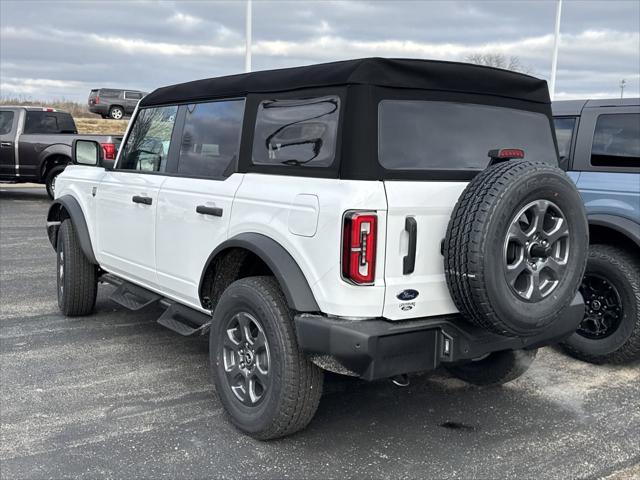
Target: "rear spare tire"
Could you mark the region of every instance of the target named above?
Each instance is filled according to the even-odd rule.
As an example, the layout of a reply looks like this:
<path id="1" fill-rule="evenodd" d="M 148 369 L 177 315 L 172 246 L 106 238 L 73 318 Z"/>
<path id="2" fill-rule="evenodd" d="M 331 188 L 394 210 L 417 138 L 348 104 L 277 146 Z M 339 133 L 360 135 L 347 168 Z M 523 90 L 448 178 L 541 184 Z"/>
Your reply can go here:
<path id="1" fill-rule="evenodd" d="M 467 320 L 476 325 L 506 336 L 535 336 L 555 321 L 576 294 L 585 268 L 588 243 L 588 227 L 582 200 L 573 182 L 558 168 L 548 164 L 524 160 L 504 162 L 490 167 L 475 177 L 464 190 L 452 212 L 444 244 L 445 274 L 450 293 L 456 306 Z"/>

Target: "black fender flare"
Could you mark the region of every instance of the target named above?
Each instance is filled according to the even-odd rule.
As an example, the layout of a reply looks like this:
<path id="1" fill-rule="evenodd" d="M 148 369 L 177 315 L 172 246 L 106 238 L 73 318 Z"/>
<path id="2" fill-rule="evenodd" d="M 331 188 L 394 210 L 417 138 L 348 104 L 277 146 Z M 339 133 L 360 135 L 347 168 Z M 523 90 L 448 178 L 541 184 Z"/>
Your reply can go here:
<path id="1" fill-rule="evenodd" d="M 291 308 L 299 312 L 316 312 L 320 310 L 308 282 L 299 266 L 287 250 L 274 240 L 262 234 L 248 232 L 232 237 L 221 244 L 210 254 L 202 271 L 198 290 L 201 300 L 203 296 L 202 290 L 204 277 L 210 266 L 215 260 L 218 255 L 232 248 L 241 248 L 250 251 L 262 259 L 271 270 L 283 291 L 288 304 Z"/>
<path id="2" fill-rule="evenodd" d="M 53 158 L 58 157 L 67 159 L 66 165 L 71 164 L 71 146 L 59 143 L 50 145 L 38 154 L 38 174 L 43 181 L 47 168 L 47 163 Z"/>
<path id="3" fill-rule="evenodd" d="M 88 261 L 94 264 L 98 265 L 92 246 L 87 224 L 81 207 L 78 201 L 72 195 L 66 195 L 59 198 L 55 199 L 49 209 L 47 217 L 47 232 L 50 242 L 55 250 L 57 246 L 57 237 L 60 224 L 64 219 L 69 218 L 72 223 L 82 250 Z M 66 216 L 63 212 L 66 212 Z"/>
<path id="4" fill-rule="evenodd" d="M 592 215 L 588 215 L 588 223 L 591 225 L 595 225 L 609 228 L 622 234 L 634 242 L 640 248 L 640 224 L 623 217 L 607 214 L 594 214 Z"/>

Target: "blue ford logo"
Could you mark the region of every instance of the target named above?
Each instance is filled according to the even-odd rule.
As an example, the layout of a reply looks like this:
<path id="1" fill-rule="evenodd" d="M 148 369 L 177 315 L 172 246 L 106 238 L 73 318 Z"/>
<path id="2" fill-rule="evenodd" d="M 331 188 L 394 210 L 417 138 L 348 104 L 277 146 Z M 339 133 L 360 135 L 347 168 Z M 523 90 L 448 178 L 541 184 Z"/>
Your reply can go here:
<path id="1" fill-rule="evenodd" d="M 397 295 L 397 298 L 402 301 L 409 301 L 415 299 L 419 294 L 419 292 L 413 289 L 408 289 L 401 292 Z"/>

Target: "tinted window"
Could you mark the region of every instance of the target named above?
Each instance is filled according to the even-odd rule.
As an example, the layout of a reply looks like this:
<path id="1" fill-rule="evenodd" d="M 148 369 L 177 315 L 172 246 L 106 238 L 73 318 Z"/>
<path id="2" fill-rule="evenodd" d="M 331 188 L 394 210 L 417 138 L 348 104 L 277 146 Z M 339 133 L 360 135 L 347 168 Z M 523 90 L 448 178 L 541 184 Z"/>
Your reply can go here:
<path id="1" fill-rule="evenodd" d="M 76 133 L 76 129 L 75 124 L 70 114 L 59 112 L 35 111 L 27 111 L 24 129 L 24 134 L 70 133 Z"/>
<path id="2" fill-rule="evenodd" d="M 10 111 L 0 111 L 0 135 L 4 135 L 10 133 L 12 129 L 14 114 L 14 112 Z"/>
<path id="3" fill-rule="evenodd" d="M 127 91 L 126 94 L 126 98 L 131 99 L 140 99 L 142 98 L 142 94 L 138 92 L 131 92 Z"/>
<path id="4" fill-rule="evenodd" d="M 461 103 L 426 101 L 383 100 L 379 106 L 379 160 L 386 169 L 419 170 L 429 169 L 450 170 L 483 170 L 490 161 L 487 155 L 490 150 L 501 148 L 520 148 L 524 150 L 526 159 L 556 163 L 557 159 L 549 120 L 545 115 L 513 109 Z"/>
<path id="5" fill-rule="evenodd" d="M 174 125 L 178 107 L 174 106 L 141 109 L 132 126 L 121 157 L 118 164 L 119 169 L 155 172 L 161 172 L 165 170 Z"/>
<path id="6" fill-rule="evenodd" d="M 591 163 L 595 166 L 631 167 L 640 167 L 640 114 L 605 114 L 598 117 L 595 129 L 591 155 Z"/>
<path id="7" fill-rule="evenodd" d="M 103 97 L 117 97 L 119 96 L 121 91 L 120 90 L 108 89 L 101 89 L 99 95 Z"/>
<path id="8" fill-rule="evenodd" d="M 568 167 L 568 162 L 576 119 L 575 117 L 567 118 L 555 118 L 554 122 L 558 148 L 560 163 L 564 168 Z"/>
<path id="9" fill-rule="evenodd" d="M 187 105 L 186 118 L 181 140 L 178 173 L 189 175 L 219 178 L 228 176 L 232 171 L 238 156 L 244 107 L 244 100 L 235 100 L 209 103 L 203 103 Z"/>
<path id="10" fill-rule="evenodd" d="M 320 166 L 329 166 L 333 161 L 335 153 L 339 113 L 339 98 L 335 96 L 295 100 L 267 100 L 260 103 L 257 115 L 252 155 L 253 163 L 258 164 Z"/>

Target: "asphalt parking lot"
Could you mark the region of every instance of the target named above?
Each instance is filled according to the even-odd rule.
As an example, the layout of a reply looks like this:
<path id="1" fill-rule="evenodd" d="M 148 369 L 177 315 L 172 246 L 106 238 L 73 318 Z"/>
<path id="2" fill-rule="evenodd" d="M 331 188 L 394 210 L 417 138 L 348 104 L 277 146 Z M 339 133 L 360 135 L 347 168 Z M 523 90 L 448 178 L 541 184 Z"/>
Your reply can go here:
<path id="1" fill-rule="evenodd" d="M 522 378 L 502 388 L 484 389 L 469 386 L 440 372 L 415 377 L 408 388 L 397 388 L 389 382 L 367 383 L 330 377 L 316 417 L 306 430 L 286 439 L 261 444 L 239 433 L 228 422 L 209 382 L 207 365 L 208 345 L 205 338 L 184 338 L 154 323 L 160 311 L 152 308 L 134 314 L 109 301 L 110 287 L 101 286 L 95 315 L 83 318 L 64 318 L 57 310 L 55 282 L 55 256 L 44 231 L 48 200 L 42 188 L 18 188 L 0 185 L 0 325 L 1 421 L 0 478 L 5 479 L 81 477 L 86 478 L 219 478 L 420 478 L 637 478 L 640 474 L 640 366 L 594 366 L 575 361 L 550 348 L 541 351 L 531 370 Z"/>

